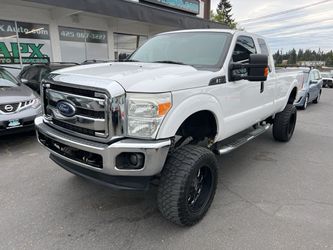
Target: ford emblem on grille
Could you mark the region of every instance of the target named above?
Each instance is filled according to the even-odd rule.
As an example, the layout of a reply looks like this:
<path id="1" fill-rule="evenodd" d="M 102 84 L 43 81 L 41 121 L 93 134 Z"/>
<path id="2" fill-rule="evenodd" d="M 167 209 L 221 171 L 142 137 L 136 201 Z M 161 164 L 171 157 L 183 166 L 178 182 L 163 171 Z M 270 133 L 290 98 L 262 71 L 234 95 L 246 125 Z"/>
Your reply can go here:
<path id="1" fill-rule="evenodd" d="M 59 111 L 63 116 L 70 117 L 74 116 L 76 111 L 75 106 L 70 103 L 66 101 L 58 101 L 57 105 L 56 106 Z"/>

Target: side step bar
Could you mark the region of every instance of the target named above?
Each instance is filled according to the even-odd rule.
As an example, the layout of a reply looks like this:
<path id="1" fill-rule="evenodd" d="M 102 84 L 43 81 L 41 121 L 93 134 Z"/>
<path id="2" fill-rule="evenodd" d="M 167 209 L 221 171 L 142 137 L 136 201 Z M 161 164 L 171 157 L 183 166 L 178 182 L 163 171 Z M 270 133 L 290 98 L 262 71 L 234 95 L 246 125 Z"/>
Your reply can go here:
<path id="1" fill-rule="evenodd" d="M 217 150 L 216 152 L 220 155 L 226 154 L 236 149 L 244 144 L 248 142 L 267 131 L 270 128 L 271 124 L 268 124 L 260 126 L 243 137 L 242 137 L 228 144 L 222 145 L 222 147 L 218 149 Z"/>

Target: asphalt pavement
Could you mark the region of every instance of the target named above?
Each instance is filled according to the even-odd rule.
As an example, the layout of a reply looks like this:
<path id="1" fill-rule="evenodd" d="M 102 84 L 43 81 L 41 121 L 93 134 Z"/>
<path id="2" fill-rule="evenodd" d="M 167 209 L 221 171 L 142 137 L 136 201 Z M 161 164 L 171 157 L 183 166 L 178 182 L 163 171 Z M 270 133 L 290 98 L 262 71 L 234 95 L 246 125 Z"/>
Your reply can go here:
<path id="1" fill-rule="evenodd" d="M 287 144 L 274 142 L 270 131 L 226 156 L 218 157 L 219 167 L 219 183 L 214 202 L 206 217 L 198 224 L 190 228 L 183 228 L 172 224 L 162 218 L 156 207 L 156 187 L 145 193 L 135 192 L 117 192 L 90 182 L 66 172 L 49 160 L 47 151 L 38 144 L 33 133 L 7 136 L 0 139 L 0 249 L 166 249 L 333 249 L 333 89 L 324 89 L 320 103 L 310 105 L 306 111 L 299 111 L 297 125 L 293 139 Z"/>

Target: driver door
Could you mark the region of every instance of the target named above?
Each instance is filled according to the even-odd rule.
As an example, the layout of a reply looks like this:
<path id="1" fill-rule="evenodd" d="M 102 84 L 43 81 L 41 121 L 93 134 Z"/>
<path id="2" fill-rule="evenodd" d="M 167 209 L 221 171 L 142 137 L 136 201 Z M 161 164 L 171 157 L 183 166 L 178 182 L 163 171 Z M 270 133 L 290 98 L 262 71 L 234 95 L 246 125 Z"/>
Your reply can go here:
<path id="1" fill-rule="evenodd" d="M 260 117 L 262 97 L 261 90 L 261 82 L 251 82 L 247 80 L 229 81 L 225 86 L 226 97 L 221 100 L 225 118 L 225 127 L 227 135 L 232 135 L 241 131 L 249 127 L 258 122 Z M 256 54 L 258 50 L 255 44 L 253 37 L 249 36 L 240 35 L 237 39 L 231 58 L 231 62 L 244 63 L 248 63 L 251 54 Z M 247 74 L 247 72 L 229 72 L 229 79 L 232 79 L 231 74 L 235 73 L 240 74 Z"/>

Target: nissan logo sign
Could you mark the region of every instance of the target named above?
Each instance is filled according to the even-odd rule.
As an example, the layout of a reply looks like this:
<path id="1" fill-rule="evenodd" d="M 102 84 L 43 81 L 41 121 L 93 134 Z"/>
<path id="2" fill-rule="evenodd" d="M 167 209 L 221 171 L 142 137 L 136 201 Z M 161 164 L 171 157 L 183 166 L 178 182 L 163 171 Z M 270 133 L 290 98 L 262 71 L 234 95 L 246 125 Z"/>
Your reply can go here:
<path id="1" fill-rule="evenodd" d="M 12 112 L 14 109 L 15 108 L 11 105 L 7 105 L 3 108 L 8 112 Z"/>
<path id="2" fill-rule="evenodd" d="M 76 109 L 74 105 L 66 101 L 62 101 L 64 100 L 60 101 L 59 101 L 56 106 L 59 111 L 62 115 L 67 117 L 71 117 L 75 115 Z"/>

